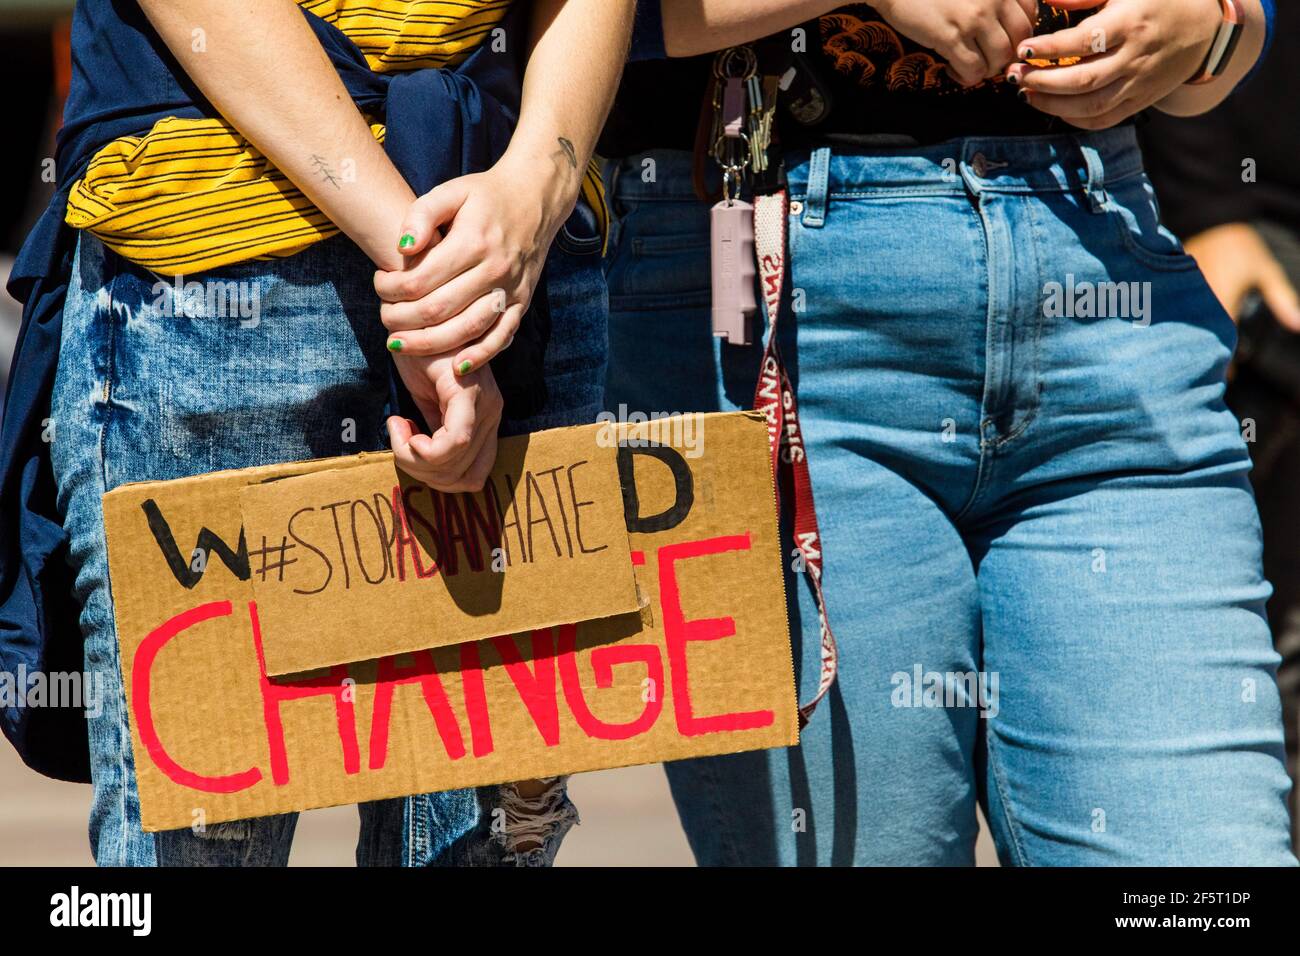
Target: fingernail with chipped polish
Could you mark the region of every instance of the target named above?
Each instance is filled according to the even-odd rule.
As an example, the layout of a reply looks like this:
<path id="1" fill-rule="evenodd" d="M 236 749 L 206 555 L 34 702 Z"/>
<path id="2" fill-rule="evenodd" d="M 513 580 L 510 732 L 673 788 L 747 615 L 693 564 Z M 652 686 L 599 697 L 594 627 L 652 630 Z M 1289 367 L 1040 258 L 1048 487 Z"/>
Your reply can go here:
<path id="1" fill-rule="evenodd" d="M 1020 58 L 1026 60 L 1034 57 L 1034 51 L 1032 47 L 1023 47 L 1019 54 Z"/>
<path id="2" fill-rule="evenodd" d="M 457 367 L 458 374 L 463 376 L 469 373 L 473 367 L 472 362 L 465 360 L 460 363 Z"/>
<path id="3" fill-rule="evenodd" d="M 403 343 L 401 339 L 390 339 L 387 344 L 387 348 L 392 352 L 397 353 L 402 351 Z"/>
<path id="4" fill-rule="evenodd" d="M 402 235 L 399 241 L 399 248 L 403 250 L 413 247 L 415 243 L 415 237 L 411 234 L 407 233 Z"/>

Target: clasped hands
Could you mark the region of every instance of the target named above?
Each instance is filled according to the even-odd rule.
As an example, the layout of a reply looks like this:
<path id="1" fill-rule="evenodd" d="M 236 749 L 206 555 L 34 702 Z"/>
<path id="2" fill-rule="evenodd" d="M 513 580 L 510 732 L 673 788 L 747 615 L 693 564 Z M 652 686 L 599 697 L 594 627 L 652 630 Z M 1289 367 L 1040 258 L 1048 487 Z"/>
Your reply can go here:
<path id="1" fill-rule="evenodd" d="M 391 448 L 400 469 L 437 490 L 452 492 L 481 490 L 495 462 L 503 400 L 489 362 L 510 344 L 529 305 L 553 238 L 574 204 L 565 197 L 539 197 L 533 202 L 520 185 L 530 181 L 528 169 L 514 169 L 504 160 L 489 171 L 448 181 L 413 202 L 396 243 L 405 264 L 397 271 L 376 271 L 374 284 L 381 301 L 380 315 L 396 369 L 424 419 L 424 424 L 394 415 L 387 423 Z"/>

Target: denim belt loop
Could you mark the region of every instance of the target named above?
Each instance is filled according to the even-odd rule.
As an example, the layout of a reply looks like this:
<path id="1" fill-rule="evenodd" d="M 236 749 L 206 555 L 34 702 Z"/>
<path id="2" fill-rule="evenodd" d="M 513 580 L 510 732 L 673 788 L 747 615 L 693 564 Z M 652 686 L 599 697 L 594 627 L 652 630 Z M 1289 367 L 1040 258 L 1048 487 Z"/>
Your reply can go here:
<path id="1" fill-rule="evenodd" d="M 1091 211 L 1095 214 L 1104 212 L 1108 197 L 1105 187 L 1105 171 L 1103 161 L 1097 147 L 1081 140 L 1078 143 L 1085 167 L 1087 178 L 1085 192 L 1089 200 Z"/>
<path id="2" fill-rule="evenodd" d="M 829 192 L 831 149 L 827 147 L 820 147 L 813 152 L 810 159 L 808 184 L 803 216 L 801 221 L 803 226 L 809 228 L 821 228 L 825 223 Z"/>

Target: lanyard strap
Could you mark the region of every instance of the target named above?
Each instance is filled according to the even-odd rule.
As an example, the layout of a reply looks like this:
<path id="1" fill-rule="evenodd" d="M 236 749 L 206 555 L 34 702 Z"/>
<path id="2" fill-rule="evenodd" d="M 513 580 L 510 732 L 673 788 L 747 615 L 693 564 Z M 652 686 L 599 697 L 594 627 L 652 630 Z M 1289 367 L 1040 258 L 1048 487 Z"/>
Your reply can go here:
<path id="1" fill-rule="evenodd" d="M 812 583 L 820 627 L 820 670 L 817 694 L 799 709 L 799 724 L 801 731 L 836 679 L 838 659 L 837 646 L 829 623 L 823 591 L 823 557 L 812 486 L 798 410 L 797 399 L 780 354 L 777 336 L 787 256 L 788 195 L 785 189 L 755 197 L 755 250 L 768 321 L 768 334 L 753 407 L 764 415 L 767 423 L 773 471 L 777 486 L 789 488 L 793 495 L 794 539 Z"/>

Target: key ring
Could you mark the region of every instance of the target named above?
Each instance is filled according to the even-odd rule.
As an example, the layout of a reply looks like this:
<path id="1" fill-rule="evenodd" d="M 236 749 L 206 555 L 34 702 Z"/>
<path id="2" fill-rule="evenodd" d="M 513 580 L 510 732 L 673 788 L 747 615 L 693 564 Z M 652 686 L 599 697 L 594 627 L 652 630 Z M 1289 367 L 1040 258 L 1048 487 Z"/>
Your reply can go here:
<path id="1" fill-rule="evenodd" d="M 734 147 L 728 149 L 723 147 L 737 141 L 723 134 L 718 135 L 713 145 L 712 155 L 715 160 L 725 171 L 734 169 L 742 171 L 750 162 L 752 151 L 749 136 L 742 130 L 737 138 L 744 144 L 743 158 L 738 158 Z"/>
<path id="2" fill-rule="evenodd" d="M 722 169 L 723 175 L 723 194 L 728 206 L 732 204 L 739 193 L 744 171 L 750 161 L 751 153 L 749 138 L 743 131 L 739 138 L 744 144 L 743 158 L 736 155 L 737 151 L 734 146 L 726 151 L 727 157 L 723 157 L 722 143 L 733 143 L 737 141 L 720 135 L 714 145 L 716 152 L 714 158 Z M 729 187 L 734 180 L 734 191 Z"/>
<path id="3" fill-rule="evenodd" d="M 737 81 L 748 83 L 757 75 L 757 56 L 750 46 L 739 46 L 720 51 L 714 59 L 713 124 L 710 154 L 723 171 L 723 194 L 726 205 L 731 206 L 739 196 L 745 170 L 753 160 L 753 150 L 751 138 L 743 128 L 745 114 L 741 114 L 739 121 L 724 120 L 724 89 Z"/>
<path id="4" fill-rule="evenodd" d="M 721 52 L 715 57 L 714 66 L 715 77 L 720 80 L 735 79 L 746 80 L 757 72 L 757 58 L 753 49 L 747 45 L 730 48 Z M 739 69 L 736 68 L 738 59 L 740 60 Z"/>
<path id="5" fill-rule="evenodd" d="M 723 198 L 727 206 L 733 206 L 739 195 L 742 182 L 742 175 L 745 167 L 741 165 L 724 165 L 722 169 L 723 177 L 722 184 Z"/>

